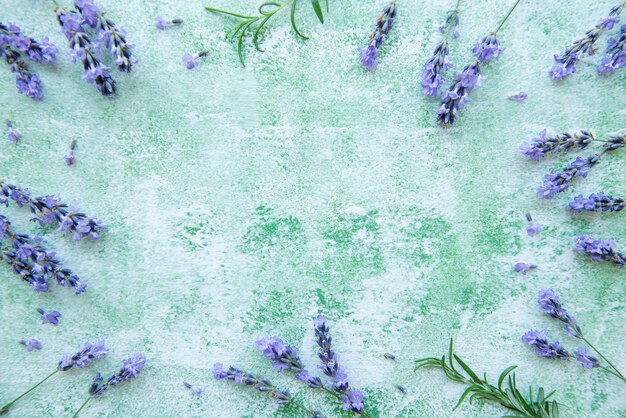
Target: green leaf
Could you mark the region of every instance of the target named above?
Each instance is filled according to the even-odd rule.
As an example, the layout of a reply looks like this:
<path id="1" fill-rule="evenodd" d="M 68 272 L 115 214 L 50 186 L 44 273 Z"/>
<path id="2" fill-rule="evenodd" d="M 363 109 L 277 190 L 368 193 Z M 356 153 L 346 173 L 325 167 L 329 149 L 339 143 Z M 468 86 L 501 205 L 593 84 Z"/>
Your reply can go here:
<path id="1" fill-rule="evenodd" d="M 460 357 L 455 354 L 453 354 L 453 355 L 455 359 L 463 369 L 475 382 L 479 382 L 481 380 L 460 358 Z"/>
<path id="2" fill-rule="evenodd" d="M 319 20 L 323 25 L 324 22 L 324 18 L 323 14 L 319 0 L 311 0 L 312 5 L 315 12 Z"/>
<path id="3" fill-rule="evenodd" d="M 499 377 L 498 382 L 498 387 L 501 391 L 502 387 L 502 384 L 504 381 L 507 375 L 516 368 L 518 367 L 516 366 L 511 366 L 509 367 L 503 371 Z"/>
<path id="4" fill-rule="evenodd" d="M 457 403 L 453 409 L 453 411 L 457 411 L 456 410 L 464 401 L 467 396 L 474 390 L 474 386 L 470 386 L 465 390 L 459 399 Z"/>
<path id="5" fill-rule="evenodd" d="M 291 9 L 290 18 L 292 26 L 297 35 L 304 39 L 310 39 L 302 33 L 301 33 L 297 27 L 295 20 L 295 15 L 297 2 L 298 1 L 294 0 L 292 4 Z"/>

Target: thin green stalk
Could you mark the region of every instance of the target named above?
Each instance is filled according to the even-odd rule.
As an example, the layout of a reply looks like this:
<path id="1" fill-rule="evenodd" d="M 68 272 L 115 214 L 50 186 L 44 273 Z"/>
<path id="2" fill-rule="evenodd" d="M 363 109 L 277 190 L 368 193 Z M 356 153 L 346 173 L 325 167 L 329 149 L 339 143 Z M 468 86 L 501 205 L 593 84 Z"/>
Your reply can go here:
<path id="1" fill-rule="evenodd" d="M 55 371 L 54 371 L 38 383 L 25 392 L 23 393 L 12 401 L 5 405 L 0 409 L 0 415 L 1 415 L 7 412 L 12 405 L 20 399 L 28 394 L 39 386 L 59 371 L 57 368 Z"/>
<path id="2" fill-rule="evenodd" d="M 506 15 L 500 23 L 496 30 L 493 32 L 496 33 L 499 31 L 510 16 L 521 0 L 517 0 L 512 7 L 511 7 Z"/>
<path id="3" fill-rule="evenodd" d="M 93 396 L 89 396 L 82 404 L 76 412 L 72 417 L 72 418 L 76 418 L 84 407 L 85 407 L 92 397 Z"/>
<path id="4" fill-rule="evenodd" d="M 621 373 L 613 364 L 610 360 L 603 355 L 600 351 L 583 336 L 581 336 L 581 339 L 600 356 L 603 360 L 607 362 L 611 368 L 616 372 L 613 374 L 620 378 L 622 381 L 626 382 L 626 379 Z M 604 368 L 607 370 L 609 369 Z"/>

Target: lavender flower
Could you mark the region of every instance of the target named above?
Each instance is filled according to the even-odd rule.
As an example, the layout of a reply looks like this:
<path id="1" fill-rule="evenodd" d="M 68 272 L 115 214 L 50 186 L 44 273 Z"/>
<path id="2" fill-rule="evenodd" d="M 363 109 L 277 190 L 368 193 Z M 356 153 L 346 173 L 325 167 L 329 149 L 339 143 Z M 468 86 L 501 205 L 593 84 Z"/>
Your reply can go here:
<path id="1" fill-rule="evenodd" d="M 286 405 L 292 403 L 293 399 L 288 390 L 280 389 L 272 384 L 270 380 L 268 379 L 230 366 L 227 370 L 223 368 L 222 363 L 215 363 L 213 370 L 214 377 L 218 380 L 227 380 L 239 385 L 243 385 L 250 386 L 261 392 L 267 392 L 275 401 L 279 405 Z"/>
<path id="2" fill-rule="evenodd" d="M 438 93 L 439 87 L 445 81 L 441 73 L 445 72 L 453 66 L 453 65 L 448 58 L 449 51 L 446 38 L 438 44 L 433 53 L 433 54 L 425 64 L 421 82 L 424 95 L 435 97 Z"/>
<path id="3" fill-rule="evenodd" d="M 483 63 L 487 63 L 494 59 L 498 58 L 504 50 L 504 48 L 500 46 L 495 33 L 492 33 L 484 37 L 483 37 L 481 41 L 476 43 L 473 49 L 473 54 L 477 57 L 479 61 Z"/>
<path id="4" fill-rule="evenodd" d="M 526 215 L 527 223 L 526 231 L 528 236 L 532 237 L 539 234 L 541 231 L 541 226 L 534 222 L 533 221 L 531 216 L 528 212 Z"/>
<path id="5" fill-rule="evenodd" d="M 41 315 L 42 324 L 46 324 L 49 323 L 53 325 L 58 325 L 59 319 L 62 316 L 60 312 L 56 311 L 46 312 L 41 308 L 37 308 L 37 312 Z"/>
<path id="6" fill-rule="evenodd" d="M 544 176 L 544 182 L 538 190 L 538 195 L 545 199 L 552 199 L 556 194 L 565 190 L 569 187 L 571 181 L 577 177 L 585 178 L 590 170 L 600 159 L 600 155 L 596 154 L 584 158 L 582 157 L 577 157 L 562 173 L 549 173 Z"/>
<path id="7" fill-rule="evenodd" d="M 539 331 L 531 330 L 522 336 L 522 340 L 530 346 L 535 348 L 535 353 L 540 356 L 546 358 L 557 360 L 567 361 L 572 355 L 563 348 L 558 341 L 552 343 L 548 343 L 546 331 Z"/>
<path id="8" fill-rule="evenodd" d="M 538 267 L 537 265 L 533 264 L 528 264 L 521 262 L 517 262 L 513 267 L 514 270 L 522 274 L 522 275 L 526 275 L 530 270 Z"/>
<path id="9" fill-rule="evenodd" d="M 342 410 L 349 410 L 358 413 L 362 413 L 364 409 L 364 405 L 363 401 L 365 396 L 360 390 L 356 389 L 349 389 L 342 398 Z"/>
<path id="10" fill-rule="evenodd" d="M 66 165 L 71 166 L 75 163 L 75 149 L 77 144 L 77 140 L 73 140 L 70 147 L 70 151 L 68 155 L 64 156 L 64 160 L 66 164 Z"/>
<path id="11" fill-rule="evenodd" d="M 11 46 L 21 53 L 24 53 L 31 61 L 51 65 L 56 59 L 56 47 L 50 43 L 48 38 L 44 37 L 40 42 L 22 33 L 21 29 L 17 25 L 10 23 L 5 26 L 0 21 L 0 46 L 7 45 Z"/>
<path id="12" fill-rule="evenodd" d="M 91 363 L 93 360 L 103 358 L 106 356 L 107 352 L 104 341 L 97 338 L 93 343 L 85 343 L 82 349 L 73 355 L 63 355 L 58 365 L 58 371 L 66 371 L 75 366 L 82 368 Z"/>
<path id="13" fill-rule="evenodd" d="M 367 46 L 364 48 L 359 49 L 360 60 L 363 67 L 370 71 L 374 71 L 377 67 L 378 50 L 385 41 L 387 36 L 393 25 L 397 12 L 396 4 L 395 0 L 391 0 L 389 4 L 385 6 L 381 14 L 377 19 L 376 28 L 369 36 L 370 40 Z"/>
<path id="14" fill-rule="evenodd" d="M 599 360 L 595 357 L 588 355 L 586 349 L 583 347 L 578 347 L 574 353 L 577 359 L 581 364 L 584 368 L 591 369 L 600 367 Z"/>
<path id="15" fill-rule="evenodd" d="M 12 267 L 13 272 L 17 274 L 37 292 L 43 292 L 48 291 L 48 278 L 54 278 L 59 285 L 72 287 L 77 296 L 86 290 L 86 285 L 69 269 L 64 267 L 55 257 L 55 253 L 47 250 L 40 245 L 39 241 L 27 235 L 13 233 L 10 229 L 10 221 L 0 214 L 0 255 L 3 260 Z M 8 245 L 4 243 L 5 238 L 9 241 Z"/>
<path id="16" fill-rule="evenodd" d="M 109 388 L 120 384 L 135 379 L 140 372 L 145 367 L 146 359 L 144 355 L 140 353 L 137 353 L 132 357 L 122 361 L 122 366 L 118 372 L 110 376 L 104 384 L 102 374 L 97 375 L 89 389 L 90 398 L 92 397 L 97 398 L 106 392 Z"/>
<path id="17" fill-rule="evenodd" d="M 317 343 L 319 347 L 318 354 L 322 364 L 318 366 L 329 379 L 329 382 L 333 390 L 340 393 L 346 393 L 349 388 L 348 376 L 343 366 L 338 363 L 339 357 L 332 348 L 332 338 L 329 333 L 329 328 L 325 322 L 325 317 L 322 315 L 318 315 L 314 322 L 315 328 L 315 334 L 317 338 Z"/>
<path id="18" fill-rule="evenodd" d="M 41 350 L 43 347 L 41 343 L 41 342 L 36 339 L 31 339 L 27 341 L 25 340 L 20 340 L 19 343 L 23 345 L 24 345 L 27 350 L 27 351 L 31 352 L 34 350 Z"/>
<path id="19" fill-rule="evenodd" d="M 532 139 L 530 144 L 523 144 L 519 149 L 522 154 L 534 160 L 538 160 L 542 158 L 548 153 L 567 152 L 575 147 L 580 150 L 585 148 L 592 142 L 596 140 L 595 135 L 588 131 L 579 131 L 572 133 L 566 132 L 561 134 L 557 134 L 551 137 L 547 135 L 547 130 L 545 129 L 539 133 L 539 136 Z"/>
<path id="20" fill-rule="evenodd" d="M 596 240 L 590 235 L 578 235 L 575 240 L 577 249 L 580 253 L 584 253 L 591 257 L 594 262 L 608 261 L 612 262 L 618 266 L 618 268 L 623 268 L 626 264 L 626 258 L 620 253 L 615 252 L 614 247 L 616 245 L 614 240 L 610 239 L 605 241 L 600 240 Z"/>
<path id="21" fill-rule="evenodd" d="M 41 81 L 38 76 L 30 71 L 18 52 L 8 45 L 0 46 L 0 54 L 10 66 L 11 70 L 15 75 L 16 79 L 16 86 L 18 93 L 23 94 L 35 100 L 40 100 L 43 98 L 43 94 L 41 86 Z"/>
<path id="22" fill-rule="evenodd" d="M 182 59 L 185 64 L 187 68 L 191 70 L 199 65 L 199 61 L 198 63 L 199 58 L 206 56 L 208 53 L 207 49 L 198 53 L 192 55 L 190 54 L 184 54 L 182 58 Z"/>
<path id="23" fill-rule="evenodd" d="M 439 124 L 443 126 L 452 125 L 458 118 L 458 112 L 463 109 L 465 105 L 471 101 L 469 97 L 469 92 L 482 84 L 483 79 L 480 72 L 480 64 L 478 61 L 465 66 L 461 72 L 457 74 L 455 83 L 442 95 L 442 102 L 440 107 L 437 112 Z"/>
<path id="24" fill-rule="evenodd" d="M 553 80 L 561 80 L 567 77 L 576 71 L 576 62 L 581 59 L 583 55 L 587 54 L 591 56 L 595 54 L 595 50 L 593 46 L 605 29 L 611 29 L 615 23 L 619 20 L 619 16 L 623 8 L 623 4 L 611 9 L 607 18 L 602 19 L 594 28 L 587 31 L 583 37 L 573 42 L 565 51 L 560 54 L 555 54 L 554 59 L 556 62 L 549 71 L 549 73 Z"/>
<path id="25" fill-rule="evenodd" d="M 185 381 L 183 381 L 184 386 L 190 390 L 194 395 L 198 396 L 202 394 L 203 393 L 203 389 L 201 387 L 195 386 Z"/>
<path id="26" fill-rule="evenodd" d="M 83 78 L 90 84 L 95 83 L 98 90 L 103 96 L 109 97 L 113 97 L 115 93 L 115 82 L 108 72 L 108 68 L 101 63 L 97 56 L 95 46 L 89 36 L 84 31 L 82 26 L 83 21 L 77 13 L 58 8 L 56 9 L 57 19 L 62 29 L 69 42 L 70 50 L 73 64 L 78 60 L 82 61 L 84 72 Z"/>
<path id="27" fill-rule="evenodd" d="M 621 198 L 615 198 L 606 195 L 602 192 L 600 192 L 591 194 L 588 198 L 584 198 L 583 195 L 579 195 L 574 198 L 574 201 L 570 202 L 569 207 L 572 210 L 578 213 L 584 210 L 587 211 L 604 211 L 616 212 L 620 211 L 626 207 L 626 202 Z"/>
<path id="28" fill-rule="evenodd" d="M 510 100 L 518 102 L 522 102 L 526 100 L 528 98 L 528 94 L 526 92 L 522 91 L 520 91 L 520 92 L 510 96 L 507 98 Z"/>
<path id="29" fill-rule="evenodd" d="M 544 289 L 539 292 L 538 297 L 538 302 L 545 313 L 560 321 L 565 324 L 565 331 L 569 334 L 577 338 L 582 338 L 583 336 L 581 328 L 577 324 L 576 318 L 568 314 L 566 310 L 561 305 L 558 293 L 551 289 Z"/>
<path id="30" fill-rule="evenodd" d="M 22 189 L 16 186 L 0 180 L 0 203 L 9 206 L 9 202 L 12 201 L 20 207 L 27 204 L 35 217 L 31 220 L 38 223 L 42 226 L 58 223 L 60 231 L 68 232 L 72 234 L 74 240 L 79 240 L 85 237 L 90 237 L 94 240 L 97 240 L 105 226 L 97 217 L 90 217 L 65 203 L 60 200 L 58 196 L 50 195 L 45 195 L 37 197 L 32 197 L 29 189 Z"/>
<path id="31" fill-rule="evenodd" d="M 453 10 L 449 11 L 446 15 L 444 22 L 438 25 L 438 30 L 442 33 L 446 33 L 446 31 L 452 27 L 453 29 L 452 33 L 454 38 L 459 38 L 460 34 L 458 27 L 459 27 L 459 23 L 458 8 Z"/>
<path id="32" fill-rule="evenodd" d="M 160 15 L 155 16 L 155 25 L 157 29 L 161 30 L 165 30 L 167 27 L 179 25 L 183 23 L 183 19 L 177 19 L 167 20 Z"/>
<path id="33" fill-rule="evenodd" d="M 98 29 L 98 39 L 104 43 L 105 47 L 109 49 L 111 54 L 115 59 L 115 63 L 119 71 L 126 72 L 131 72 L 133 64 L 137 63 L 136 58 L 132 56 L 131 50 L 135 46 L 127 42 L 126 37 L 126 33 L 123 28 L 118 28 L 114 22 L 106 17 L 105 12 L 100 12 L 91 0 L 76 0 L 75 5 L 80 10 L 84 18 L 86 8 L 80 8 L 78 5 L 79 1 L 85 5 L 92 9 L 98 10 L 96 14 L 97 22 L 95 26 L 85 19 L 89 25 Z M 91 18 L 93 13 L 90 9 L 89 17 Z"/>
<path id="34" fill-rule="evenodd" d="M 390 353 L 385 353 L 384 356 L 387 359 L 394 361 L 398 360 L 397 359 L 395 355 Z"/>
<path id="35" fill-rule="evenodd" d="M 16 143 L 21 139 L 21 135 L 16 129 L 15 130 L 11 121 L 7 121 L 7 139 L 11 142 Z"/>
<path id="36" fill-rule="evenodd" d="M 607 54 L 602 58 L 598 69 L 601 74 L 612 73 L 616 70 L 625 66 L 626 66 L 626 24 L 621 26 L 619 36 L 612 37 L 608 39 Z"/>
<path id="37" fill-rule="evenodd" d="M 298 355 L 297 349 L 287 345 L 278 337 L 267 337 L 257 340 L 256 346 L 264 356 L 273 362 L 273 366 L 277 371 L 290 370 L 297 373 L 296 378 L 306 383 L 310 387 L 316 389 L 323 387 L 321 380 L 317 377 L 312 377 L 306 369 Z"/>

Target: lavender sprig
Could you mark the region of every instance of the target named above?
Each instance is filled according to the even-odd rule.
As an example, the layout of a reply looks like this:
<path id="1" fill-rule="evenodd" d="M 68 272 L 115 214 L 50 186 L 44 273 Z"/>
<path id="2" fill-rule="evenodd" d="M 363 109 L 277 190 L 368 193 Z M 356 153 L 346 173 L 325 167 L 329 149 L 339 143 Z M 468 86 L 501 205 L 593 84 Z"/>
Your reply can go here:
<path id="1" fill-rule="evenodd" d="M 104 97 L 113 97 L 115 94 L 115 82 L 108 72 L 108 67 L 101 63 L 96 52 L 96 48 L 89 35 L 86 34 L 82 26 L 84 22 L 78 13 L 68 11 L 62 8 L 57 8 L 55 12 L 62 31 L 68 39 L 73 63 L 80 59 L 83 65 L 84 70 L 84 74 L 83 78 L 90 84 L 95 83 L 98 90 Z"/>
<path id="2" fill-rule="evenodd" d="M 43 292 L 48 291 L 48 280 L 53 277 L 59 285 L 71 287 L 77 296 L 86 291 L 86 284 L 68 268 L 63 267 L 59 260 L 55 259 L 55 253 L 47 250 L 40 245 L 39 241 L 27 235 L 13 233 L 10 229 L 10 221 L 0 214 L 0 254 L 3 261 L 10 265 L 14 273 L 18 274 L 25 281 L 37 292 Z"/>
<path id="3" fill-rule="evenodd" d="M 160 30 L 164 30 L 169 27 L 171 26 L 175 26 L 179 25 L 183 23 L 182 19 L 175 18 L 177 19 L 168 20 L 161 16 L 162 15 L 157 15 L 155 18 L 155 27 Z"/>
<path id="4" fill-rule="evenodd" d="M 607 54 L 602 58 L 598 69 L 601 74 L 612 73 L 616 70 L 625 66 L 626 66 L 626 24 L 621 26 L 619 35 L 608 39 Z"/>
<path id="5" fill-rule="evenodd" d="M 567 189 L 570 185 L 571 181 L 577 177 L 585 178 L 592 167 L 600 161 L 600 155 L 595 154 L 587 157 L 577 157 L 569 166 L 559 173 L 549 173 L 544 176 L 544 182 L 540 187 L 537 192 L 539 196 L 545 199 L 551 199 L 557 194 Z"/>
<path id="6" fill-rule="evenodd" d="M 597 358 L 587 355 L 584 347 L 580 347 L 572 354 L 563 349 L 558 342 L 550 344 L 547 341 L 547 334 L 542 331 L 529 331 L 522 338 L 524 342 L 536 348 L 536 353 L 543 357 L 562 360 L 567 360 L 570 358 L 576 358 L 584 368 L 594 368 L 599 367 L 626 382 L 626 379 L 614 365 L 585 337 L 581 328 L 577 323 L 576 318 L 568 313 L 562 306 L 558 293 L 551 289 L 544 289 L 539 292 L 538 298 L 538 302 L 544 312 L 559 321 L 565 325 L 565 331 L 570 335 L 583 341 L 603 359 L 607 363 L 608 367 L 602 366 L 599 362 Z"/>
<path id="7" fill-rule="evenodd" d="M 72 234 L 74 240 L 79 240 L 85 237 L 90 237 L 94 240 L 97 240 L 105 226 L 97 217 L 89 217 L 84 213 L 76 210 L 60 200 L 58 196 L 50 195 L 45 195 L 37 197 L 31 196 L 31 192 L 27 189 L 20 188 L 4 181 L 0 179 L 0 203 L 8 206 L 11 200 L 20 208 L 27 203 L 31 211 L 36 216 L 30 220 L 40 224 L 40 226 L 51 225 L 58 223 L 60 231 L 68 232 Z"/>
<path id="8" fill-rule="evenodd" d="M 392 27 L 397 13 L 396 0 L 391 0 L 384 8 L 382 12 L 378 17 L 376 24 L 376 28 L 369 36 L 370 40 L 365 48 L 360 48 L 359 51 L 361 65 L 369 71 L 374 71 L 377 67 L 378 50 L 386 40 L 386 38 Z"/>
<path id="9" fill-rule="evenodd" d="M 615 245 L 615 241 L 611 239 L 604 241 L 595 239 L 590 235 L 578 235 L 575 240 L 577 250 L 581 253 L 587 254 L 593 261 L 597 262 L 608 261 L 616 264 L 619 269 L 623 268 L 626 264 L 626 257 L 620 253 L 616 252 L 614 249 Z"/>
<path id="10" fill-rule="evenodd" d="M 31 72 L 19 53 L 8 45 L 2 45 L 0 48 L 0 54 L 9 65 L 16 78 L 16 86 L 18 93 L 23 94 L 35 100 L 41 100 L 43 97 L 40 78 L 36 74 Z"/>
<path id="11" fill-rule="evenodd" d="M 621 4 L 612 8 L 609 13 L 608 17 L 603 19 L 592 29 L 588 30 L 582 38 L 576 40 L 565 51 L 560 54 L 554 54 L 555 65 L 548 71 L 553 80 L 562 80 L 572 74 L 576 71 L 576 63 L 586 54 L 591 55 L 595 54 L 594 44 L 606 29 L 612 29 L 615 23 L 619 21 L 620 15 L 625 4 Z"/>
<path id="12" fill-rule="evenodd" d="M 524 144 L 518 149 L 522 154 L 534 160 L 538 160 L 550 153 L 567 152 L 574 148 L 581 150 L 585 148 L 594 141 L 597 140 L 595 135 L 591 132 L 583 130 L 571 133 L 567 132 L 550 136 L 547 135 L 547 129 L 540 132 L 538 137 L 533 138 L 529 144 Z"/>
<path id="13" fill-rule="evenodd" d="M 72 356 L 64 355 L 58 365 L 52 373 L 10 402 L 4 405 L 0 410 L 0 415 L 6 414 L 14 403 L 31 392 L 51 377 L 57 373 L 66 371 L 75 366 L 82 368 L 86 366 L 96 359 L 105 358 L 107 351 L 103 340 L 96 339 L 93 343 L 86 343 L 81 350 Z"/>
<path id="14" fill-rule="evenodd" d="M 114 22 L 107 17 L 105 13 L 98 8 L 92 0 L 75 0 L 74 5 L 82 15 L 85 22 L 90 26 L 98 30 L 98 39 L 104 43 L 105 47 L 109 49 L 111 54 L 115 59 L 115 63 L 119 71 L 126 72 L 131 72 L 133 64 L 137 63 L 136 58 L 132 56 L 131 50 L 135 46 L 127 42 L 125 32 L 122 28 L 118 28 Z"/>
<path id="15" fill-rule="evenodd" d="M 145 365 L 146 359 L 144 355 L 140 353 L 137 353 L 132 357 L 122 361 L 122 366 L 118 372 L 112 375 L 103 383 L 103 377 L 99 372 L 94 379 L 88 391 L 89 395 L 73 416 L 75 418 L 92 398 L 97 398 L 104 394 L 109 388 L 135 379 Z"/>
<path id="16" fill-rule="evenodd" d="M 583 210 L 587 211 L 618 212 L 622 210 L 626 207 L 626 203 L 624 199 L 620 198 L 615 198 L 609 195 L 605 195 L 602 191 L 597 193 L 592 193 L 588 198 L 584 198 L 583 195 L 576 196 L 573 201 L 569 203 L 569 208 L 579 214 Z"/>
<path id="17" fill-rule="evenodd" d="M 24 34 L 18 26 L 12 23 L 4 25 L 0 21 L 0 46 L 7 45 L 11 46 L 21 53 L 24 53 L 31 61 L 51 65 L 56 59 L 56 55 L 57 49 L 45 36 L 40 42 Z"/>

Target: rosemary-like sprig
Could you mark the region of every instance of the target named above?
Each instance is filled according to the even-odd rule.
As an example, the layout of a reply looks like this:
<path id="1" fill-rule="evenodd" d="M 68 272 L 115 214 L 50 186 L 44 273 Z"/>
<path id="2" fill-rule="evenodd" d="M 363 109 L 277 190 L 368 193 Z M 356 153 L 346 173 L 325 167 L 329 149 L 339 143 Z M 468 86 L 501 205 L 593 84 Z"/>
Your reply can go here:
<path id="1" fill-rule="evenodd" d="M 449 349 L 448 360 L 445 355 L 440 358 L 425 358 L 417 360 L 415 370 L 426 367 L 436 367 L 441 368 L 449 379 L 464 384 L 469 385 L 461 396 L 454 409 L 456 410 L 465 400 L 469 395 L 469 401 L 478 400 L 493 401 L 512 411 L 514 415 L 505 415 L 509 417 L 546 418 L 559 418 L 559 405 L 556 400 L 551 400 L 556 391 L 546 394 L 541 386 L 535 395 L 531 386 L 527 400 L 517 387 L 516 376 L 513 371 L 518 366 L 511 366 L 505 369 L 499 376 L 497 386 L 490 384 L 485 373 L 482 379 L 453 352 L 453 340 L 451 339 Z M 455 360 L 467 375 L 462 374 L 455 366 Z M 506 386 L 502 386 L 506 379 Z"/>
<path id="2" fill-rule="evenodd" d="M 211 12 L 233 17 L 241 21 L 227 33 L 227 39 L 232 40 L 237 39 L 237 52 L 241 63 L 245 66 L 243 51 L 244 41 L 247 35 L 251 35 L 253 44 L 258 51 L 263 52 L 259 44 L 259 38 L 261 31 L 272 17 L 282 10 L 288 8 L 290 11 L 290 22 L 297 36 L 305 40 L 309 38 L 299 30 L 296 24 L 296 11 L 299 0 L 286 0 L 282 3 L 269 0 L 261 4 L 258 9 L 258 15 L 246 15 L 210 7 L 205 7 L 205 9 Z M 319 0 L 311 0 L 311 4 L 320 22 L 324 24 L 324 14 Z M 328 12 L 328 0 L 325 0 L 326 11 Z"/>

